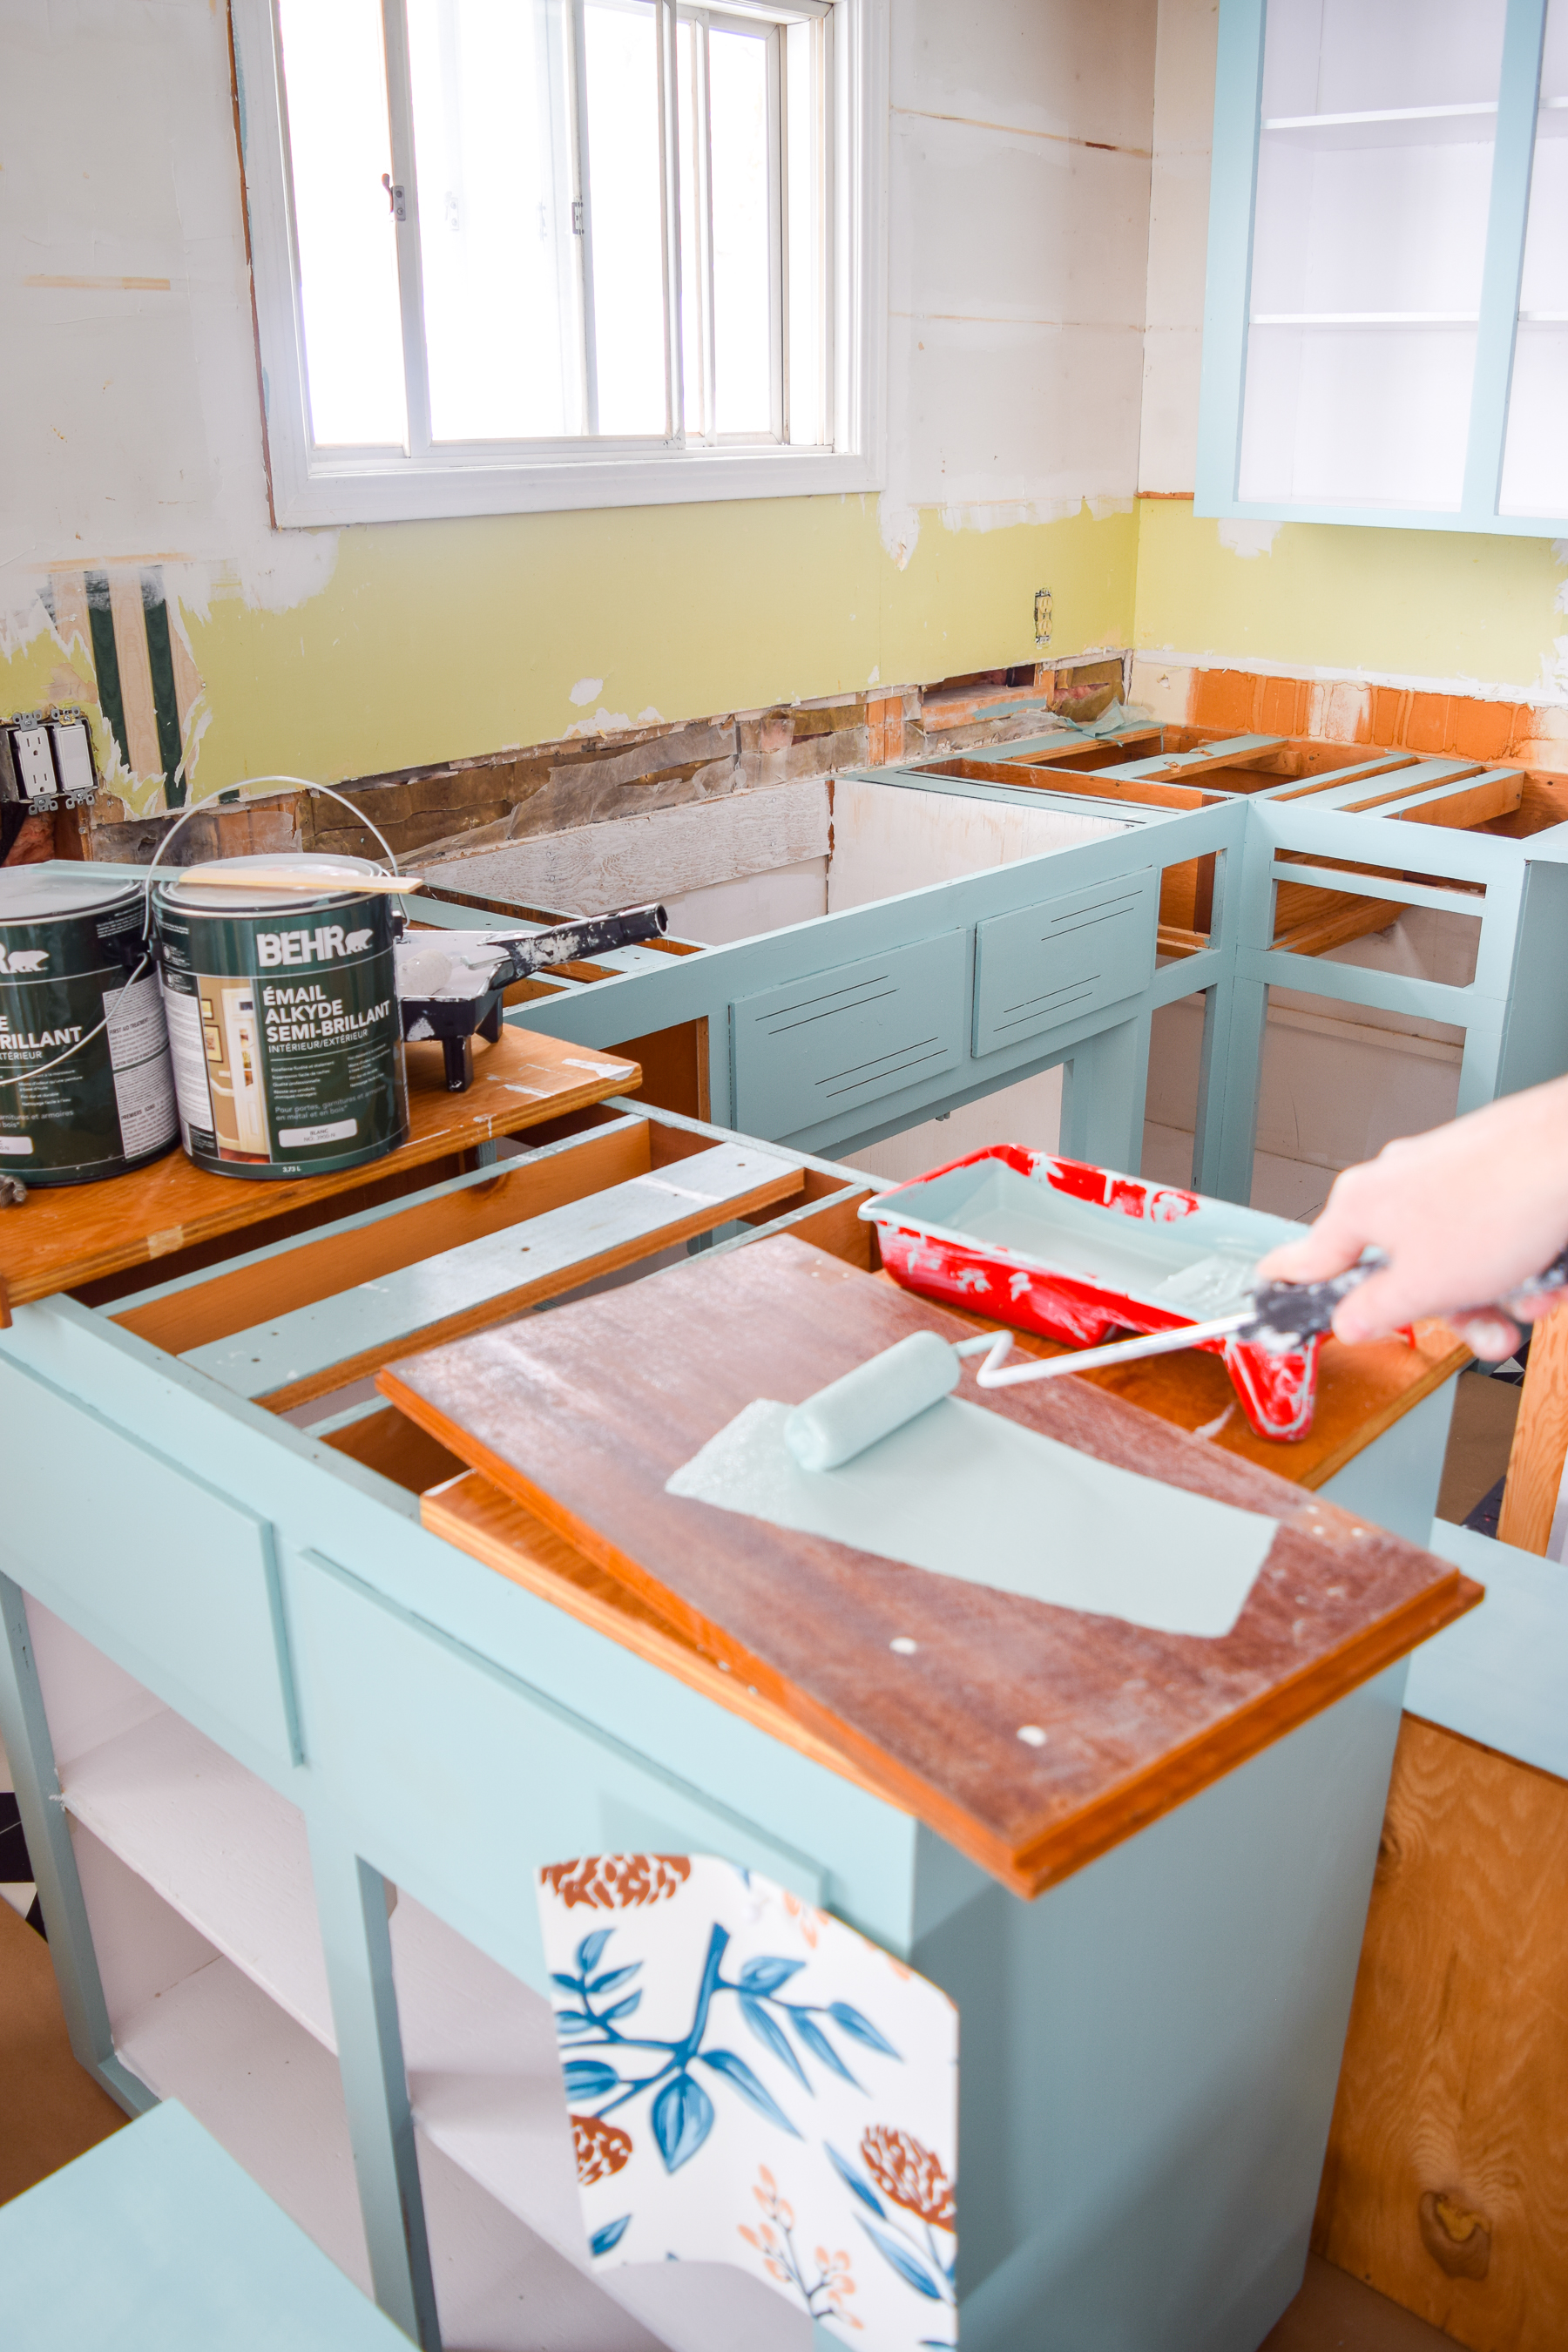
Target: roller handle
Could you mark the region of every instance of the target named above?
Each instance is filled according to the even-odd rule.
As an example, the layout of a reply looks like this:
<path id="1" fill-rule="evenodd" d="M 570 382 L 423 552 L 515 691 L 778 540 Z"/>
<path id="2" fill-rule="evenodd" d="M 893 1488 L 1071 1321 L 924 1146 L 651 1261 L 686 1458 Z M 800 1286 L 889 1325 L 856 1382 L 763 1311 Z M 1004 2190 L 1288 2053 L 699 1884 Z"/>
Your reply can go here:
<path id="1" fill-rule="evenodd" d="M 1237 1329 L 1237 1338 L 1244 1343 L 1258 1344 L 1278 1352 L 1331 1329 L 1336 1307 L 1373 1274 L 1385 1267 L 1389 1261 L 1384 1253 L 1373 1250 L 1355 1265 L 1324 1280 L 1300 1284 L 1272 1282 L 1259 1286 L 1254 1295 L 1251 1318 Z M 1546 1269 L 1516 1286 L 1491 1310 L 1478 1308 L 1468 1311 L 1511 1313 L 1511 1305 L 1568 1287 L 1568 1251 L 1566 1247 Z"/>

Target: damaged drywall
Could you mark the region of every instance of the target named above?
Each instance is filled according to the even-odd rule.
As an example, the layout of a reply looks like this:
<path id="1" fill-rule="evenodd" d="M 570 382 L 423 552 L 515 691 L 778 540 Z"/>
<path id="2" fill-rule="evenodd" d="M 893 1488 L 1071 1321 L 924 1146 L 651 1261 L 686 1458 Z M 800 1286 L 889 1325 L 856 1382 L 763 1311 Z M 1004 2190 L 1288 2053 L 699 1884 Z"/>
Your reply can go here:
<path id="1" fill-rule="evenodd" d="M 127 0 L 114 11 L 32 11 L 9 34 L 0 106 L 10 194 L 0 241 L 9 342 L 33 361 L 9 381 L 13 499 L 0 532 L 0 708 L 79 698 L 92 707 L 103 773 L 133 814 L 279 772 L 335 780 L 559 740 L 850 690 L 869 678 L 932 678 L 1034 656 L 1033 600 L 1042 578 L 1056 593 L 1054 655 L 1131 639 L 1138 370 L 1153 66 L 1153 0 L 987 0 L 962 22 L 937 0 L 892 0 L 892 399 L 886 494 L 280 532 L 270 528 L 224 11 L 203 0 Z M 118 730 L 100 694 L 91 641 L 69 618 L 89 572 L 106 580 L 126 701 Z M 132 625 L 147 572 L 162 583 L 150 653 Z M 67 89 L 81 173 L 59 170 L 57 100 Z"/>

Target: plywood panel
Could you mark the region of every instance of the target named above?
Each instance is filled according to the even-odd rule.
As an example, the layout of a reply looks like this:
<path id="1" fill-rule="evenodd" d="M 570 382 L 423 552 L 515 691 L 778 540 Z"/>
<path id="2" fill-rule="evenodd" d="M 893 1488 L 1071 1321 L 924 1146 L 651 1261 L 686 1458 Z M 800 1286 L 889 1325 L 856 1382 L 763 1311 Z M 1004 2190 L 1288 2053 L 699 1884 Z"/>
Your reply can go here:
<path id="1" fill-rule="evenodd" d="M 1533 1328 L 1498 1530 L 1500 1540 L 1543 1556 L 1550 1537 L 1568 1451 L 1568 1312 L 1560 1307 Z"/>
<path id="2" fill-rule="evenodd" d="M 1412 1717 L 1402 1729 L 1320 2203 L 1315 2242 L 1326 2257 L 1477 2352 L 1560 2352 L 1568 2330 L 1568 1784 Z"/>
<path id="3" fill-rule="evenodd" d="M 1478 1592 L 1445 1563 L 1074 1379 L 994 1392 L 989 1409 L 1108 1462 L 1277 1517 L 1273 1549 L 1233 1633 L 1218 1641 L 1173 1636 L 930 1574 L 667 1496 L 668 1476 L 759 1395 L 795 1403 L 916 1328 L 963 1336 L 956 1318 L 785 1236 L 406 1360 L 378 1377 L 391 1401 L 812 1733 L 856 1759 L 904 1804 L 1010 1884 L 1030 1893 L 1067 1874 L 1278 1738 L 1470 1606 Z M 1045 1747 L 1022 1742 L 1019 1725 L 1050 1727 Z"/>

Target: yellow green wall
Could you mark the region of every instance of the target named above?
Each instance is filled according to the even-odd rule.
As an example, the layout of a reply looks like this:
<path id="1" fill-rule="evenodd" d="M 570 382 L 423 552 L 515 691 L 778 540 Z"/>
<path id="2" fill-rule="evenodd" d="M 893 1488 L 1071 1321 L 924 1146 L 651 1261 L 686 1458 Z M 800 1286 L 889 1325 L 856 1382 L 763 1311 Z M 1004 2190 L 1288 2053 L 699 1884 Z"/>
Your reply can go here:
<path id="1" fill-rule="evenodd" d="M 1273 664 L 1469 691 L 1504 689 L 1521 699 L 1568 695 L 1568 542 L 1539 539 L 1307 524 L 1279 525 L 1268 551 L 1243 555 L 1223 535 L 1257 530 L 1195 517 L 1188 499 L 1148 499 L 1140 501 L 1135 625 L 1139 648 L 1196 656 L 1224 665 Z"/>
<path id="2" fill-rule="evenodd" d="M 1053 655 L 1131 641 L 1138 522 L 1132 511 L 989 530 L 950 530 L 930 511 L 904 570 L 883 551 L 875 499 L 852 496 L 594 511 L 349 529 L 337 535 L 336 562 L 324 586 L 300 604 L 271 613 L 220 589 L 182 617 L 208 713 L 196 763 L 196 797 L 273 772 L 336 780 L 552 740 L 606 711 L 626 723 L 652 709 L 670 720 L 1035 659 L 1035 592 L 1053 591 Z M 61 695 L 61 646 L 43 633 L 0 667 L 0 709 Z M 600 678 L 600 690 L 574 703 L 574 686 Z M 133 796 L 139 809 L 158 804 L 155 784 Z"/>

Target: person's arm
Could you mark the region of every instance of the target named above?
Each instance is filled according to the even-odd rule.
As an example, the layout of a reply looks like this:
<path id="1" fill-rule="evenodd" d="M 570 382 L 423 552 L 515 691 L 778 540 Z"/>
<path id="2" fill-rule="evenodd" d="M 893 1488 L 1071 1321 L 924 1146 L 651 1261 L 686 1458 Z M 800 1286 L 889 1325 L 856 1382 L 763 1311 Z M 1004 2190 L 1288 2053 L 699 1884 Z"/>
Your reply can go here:
<path id="1" fill-rule="evenodd" d="M 1324 1278 L 1355 1264 L 1369 1245 L 1381 1249 L 1391 1262 L 1343 1300 L 1334 1317 L 1334 1334 L 1346 1342 L 1379 1338 L 1423 1317 L 1446 1317 L 1478 1354 L 1495 1360 L 1510 1353 L 1521 1336 L 1505 1316 L 1463 1313 L 1505 1297 L 1517 1285 L 1548 1267 L 1568 1243 L 1568 1078 L 1503 1098 L 1445 1127 L 1387 1145 L 1376 1159 L 1342 1171 L 1308 1236 L 1268 1254 L 1256 1271 L 1261 1280 L 1310 1281 Z M 1521 1304 L 1516 1320 L 1531 1321 L 1565 1295 L 1556 1291 Z"/>

